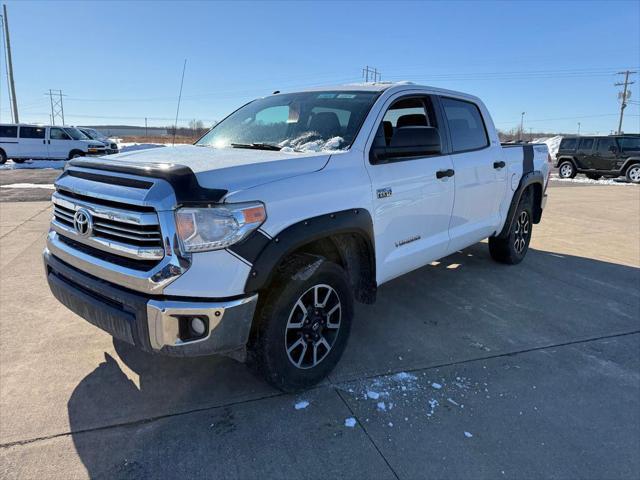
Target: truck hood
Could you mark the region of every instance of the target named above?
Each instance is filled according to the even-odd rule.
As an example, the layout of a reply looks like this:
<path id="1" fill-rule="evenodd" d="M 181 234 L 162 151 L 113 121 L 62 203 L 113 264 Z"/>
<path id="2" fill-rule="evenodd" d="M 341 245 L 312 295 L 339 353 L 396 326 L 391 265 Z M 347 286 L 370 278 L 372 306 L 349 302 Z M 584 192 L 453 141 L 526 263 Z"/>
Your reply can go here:
<path id="1" fill-rule="evenodd" d="M 127 152 L 100 158 L 105 164 L 141 165 L 146 164 L 169 164 L 186 166 L 194 172 L 201 187 L 224 189 L 232 192 L 290 177 L 321 170 L 326 164 L 330 156 L 328 152 L 308 152 L 302 153 L 230 148 L 199 147 L 191 145 L 182 145 L 173 147 L 161 147 Z"/>

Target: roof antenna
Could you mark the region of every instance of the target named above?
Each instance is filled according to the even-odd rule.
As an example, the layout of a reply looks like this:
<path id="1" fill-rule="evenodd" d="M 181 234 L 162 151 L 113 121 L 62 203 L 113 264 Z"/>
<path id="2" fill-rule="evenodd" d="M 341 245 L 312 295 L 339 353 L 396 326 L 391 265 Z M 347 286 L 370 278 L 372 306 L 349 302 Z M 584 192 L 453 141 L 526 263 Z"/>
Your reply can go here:
<path id="1" fill-rule="evenodd" d="M 186 67 L 187 59 L 185 59 L 184 62 L 182 75 L 180 88 L 177 108 L 175 120 L 174 124 L 174 128 L 172 146 L 175 146 L 175 142 L 177 130 L 177 124 L 181 99 L 184 78 Z"/>

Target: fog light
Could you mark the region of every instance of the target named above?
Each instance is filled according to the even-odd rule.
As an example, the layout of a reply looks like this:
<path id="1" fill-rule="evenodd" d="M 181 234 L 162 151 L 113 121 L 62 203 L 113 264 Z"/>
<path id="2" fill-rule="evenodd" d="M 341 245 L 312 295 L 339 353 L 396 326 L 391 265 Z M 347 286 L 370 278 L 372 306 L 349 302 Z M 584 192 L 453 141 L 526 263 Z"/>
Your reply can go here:
<path id="1" fill-rule="evenodd" d="M 206 325 L 204 321 L 200 318 L 199 317 L 196 317 L 192 318 L 190 323 L 190 327 L 195 336 L 201 336 L 205 333 L 206 329 Z"/>

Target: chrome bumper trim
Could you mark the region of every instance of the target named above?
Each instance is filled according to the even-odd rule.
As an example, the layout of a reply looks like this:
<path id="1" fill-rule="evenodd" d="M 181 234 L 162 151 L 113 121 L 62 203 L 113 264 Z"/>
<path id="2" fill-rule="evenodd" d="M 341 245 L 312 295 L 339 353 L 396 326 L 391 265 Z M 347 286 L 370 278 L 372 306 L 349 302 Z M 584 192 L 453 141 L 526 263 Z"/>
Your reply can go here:
<path id="1" fill-rule="evenodd" d="M 174 354 L 183 347 L 192 350 L 195 346 L 201 353 L 222 353 L 244 347 L 247 342 L 257 302 L 258 294 L 250 297 L 223 302 L 191 302 L 150 300 L 147 304 L 147 318 L 150 344 L 154 350 L 159 351 L 168 346 Z M 208 334 L 203 338 L 186 342 L 179 340 L 178 321 L 179 316 L 204 316 L 208 318 L 209 326 Z"/>
<path id="2" fill-rule="evenodd" d="M 100 259 L 77 250 L 60 240 L 57 231 L 51 230 L 47 237 L 46 247 L 48 252 L 68 264 L 93 276 L 135 291 L 147 293 L 159 294 L 163 292 L 164 288 L 189 269 L 191 263 L 189 258 L 176 255 L 166 255 L 155 267 L 148 271 L 141 271 L 120 266 Z"/>

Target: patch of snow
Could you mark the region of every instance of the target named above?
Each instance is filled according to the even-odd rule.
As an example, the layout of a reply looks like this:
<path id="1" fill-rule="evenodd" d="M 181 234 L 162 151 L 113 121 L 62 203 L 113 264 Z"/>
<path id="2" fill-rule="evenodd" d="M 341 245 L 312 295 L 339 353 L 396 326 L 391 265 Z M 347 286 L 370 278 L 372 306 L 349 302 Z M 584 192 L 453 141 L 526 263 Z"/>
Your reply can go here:
<path id="1" fill-rule="evenodd" d="M 379 402 L 378 401 L 377 406 L 378 411 L 386 411 L 386 407 L 385 402 Z"/>
<path id="2" fill-rule="evenodd" d="M 430 409 L 429 412 L 427 414 L 428 418 L 432 416 L 434 412 L 436 407 L 439 406 L 439 402 L 435 399 L 432 399 L 428 401 Z"/>
<path id="3" fill-rule="evenodd" d="M 630 186 L 634 186 L 636 185 L 623 179 L 607 178 L 602 178 L 598 180 L 590 179 L 581 175 L 571 179 L 560 178 L 555 172 L 551 176 L 550 180 L 554 182 L 575 183 L 579 184 L 602 185 Z"/>
<path id="4" fill-rule="evenodd" d="M 392 422 L 388 422 L 388 426 L 391 427 L 393 427 L 393 423 Z"/>
<path id="5" fill-rule="evenodd" d="M 309 402 L 305 400 L 303 400 L 298 402 L 294 405 L 294 407 L 297 411 L 298 410 L 307 408 L 309 406 Z"/>
<path id="6" fill-rule="evenodd" d="M 391 377 L 395 380 L 400 382 L 410 380 L 417 380 L 417 378 L 415 375 L 405 372 L 400 372 Z"/>
<path id="7" fill-rule="evenodd" d="M 329 140 L 318 139 L 318 134 L 315 132 L 305 132 L 305 133 L 293 139 L 287 139 L 280 143 L 281 151 L 286 152 L 338 152 L 345 151 L 339 147 L 344 143 L 344 139 L 338 136 L 327 139 Z"/>
<path id="8" fill-rule="evenodd" d="M 431 384 L 432 388 L 437 389 L 441 389 L 442 387 L 442 385 L 438 383 L 434 382 Z"/>
<path id="9" fill-rule="evenodd" d="M 65 160 L 27 160 L 22 163 L 16 163 L 10 160 L 9 160 L 4 164 L 0 166 L 0 170 L 7 170 L 30 169 L 45 169 L 49 168 L 54 169 L 63 169 L 66 162 Z"/>
<path id="10" fill-rule="evenodd" d="M 14 184 L 0 185 L 0 188 L 17 189 L 31 188 L 48 189 L 52 190 L 56 187 L 52 184 L 44 184 L 22 183 L 16 183 Z"/>
<path id="11" fill-rule="evenodd" d="M 469 432 L 465 431 L 464 433 L 465 437 L 470 438 L 474 436 Z"/>
<path id="12" fill-rule="evenodd" d="M 376 400 L 380 397 L 380 394 L 378 392 L 372 391 L 367 391 L 366 394 L 367 397 L 371 399 Z"/>
<path id="13" fill-rule="evenodd" d="M 450 398 L 448 398 L 447 401 L 456 406 L 460 406 L 459 405 L 457 402 Z"/>
<path id="14" fill-rule="evenodd" d="M 356 419 L 352 417 L 350 417 L 345 419 L 344 424 L 347 427 L 351 428 L 355 427 L 356 423 Z"/>

